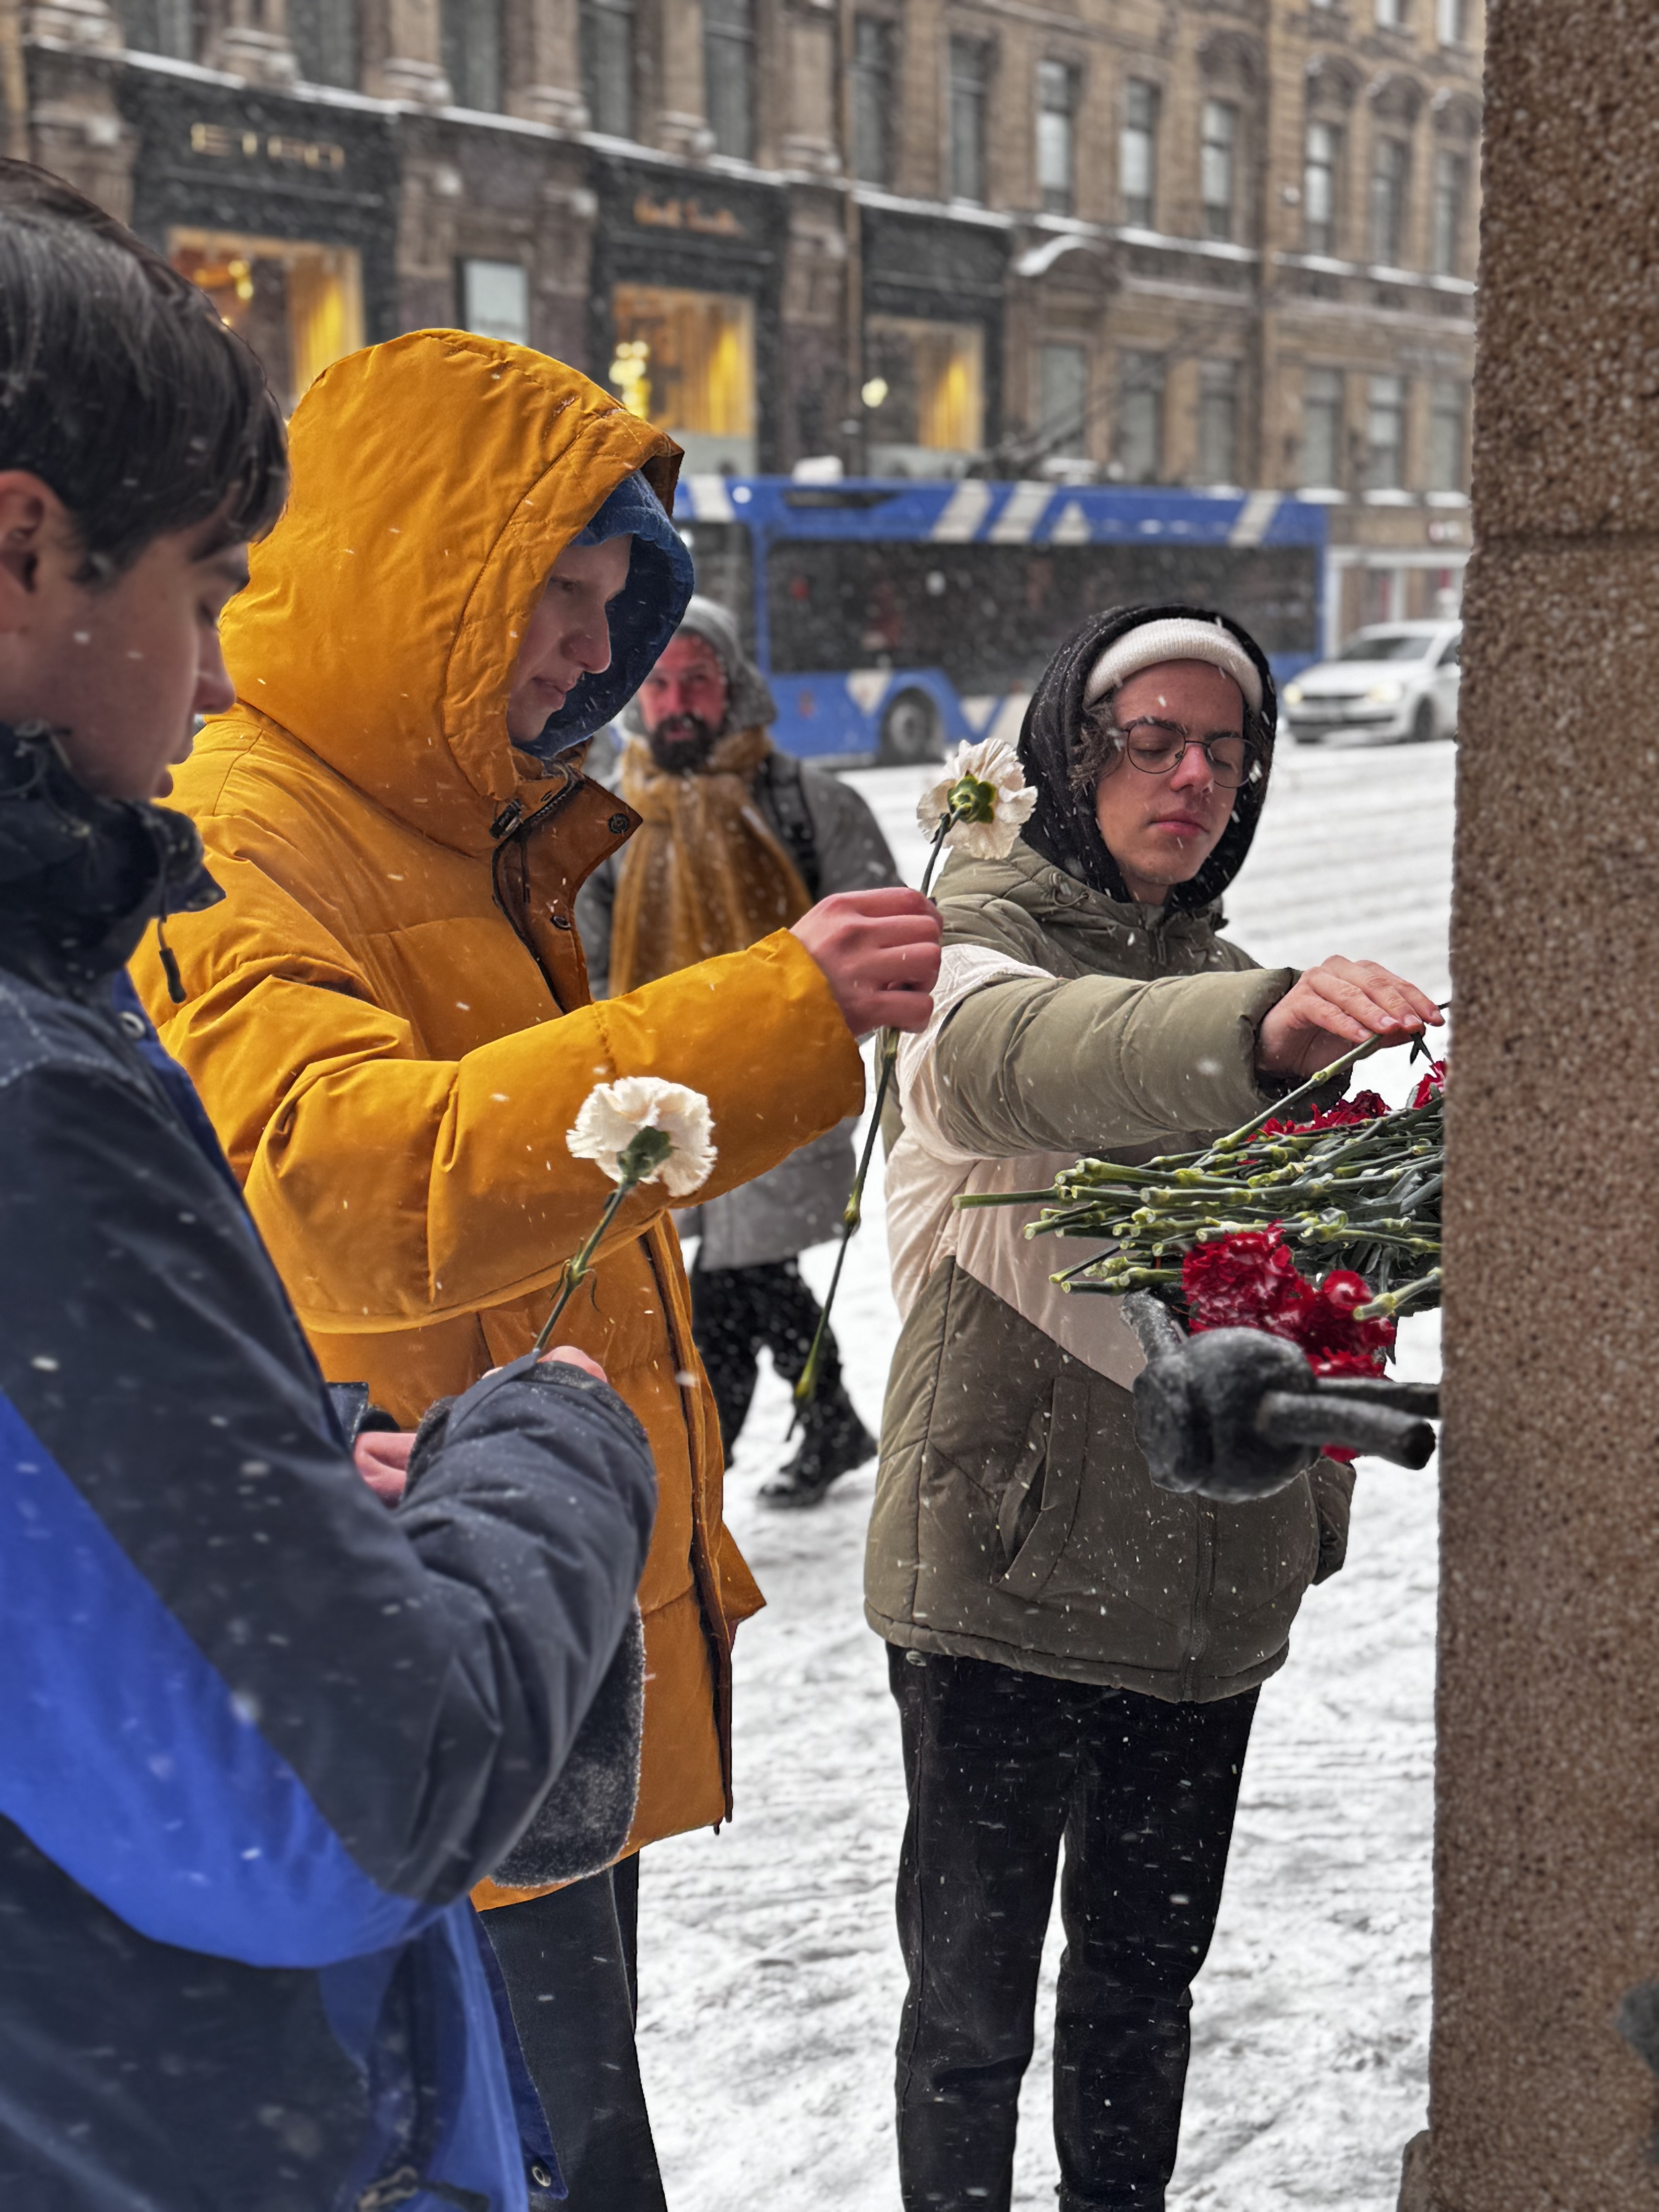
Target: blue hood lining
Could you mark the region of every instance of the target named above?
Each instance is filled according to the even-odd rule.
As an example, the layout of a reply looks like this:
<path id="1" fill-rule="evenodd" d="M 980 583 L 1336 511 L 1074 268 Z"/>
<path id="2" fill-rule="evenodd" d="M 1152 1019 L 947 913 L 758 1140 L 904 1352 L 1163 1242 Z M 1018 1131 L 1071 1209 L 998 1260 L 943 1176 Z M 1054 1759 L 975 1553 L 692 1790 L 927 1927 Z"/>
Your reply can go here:
<path id="1" fill-rule="evenodd" d="M 634 538 L 628 580 L 610 611 L 611 663 L 603 672 L 584 676 L 532 744 L 523 748 L 544 763 L 585 739 L 617 717 L 643 681 L 678 628 L 694 590 L 692 558 L 645 477 L 635 472 L 616 487 L 573 544 L 594 546 L 627 534 Z"/>

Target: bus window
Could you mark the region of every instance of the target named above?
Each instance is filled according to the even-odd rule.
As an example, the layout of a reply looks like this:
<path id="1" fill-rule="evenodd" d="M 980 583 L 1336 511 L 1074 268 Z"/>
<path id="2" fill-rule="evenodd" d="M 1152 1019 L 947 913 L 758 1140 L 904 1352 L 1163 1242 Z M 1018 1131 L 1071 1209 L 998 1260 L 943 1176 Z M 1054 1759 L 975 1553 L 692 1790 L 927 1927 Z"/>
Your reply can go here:
<path id="1" fill-rule="evenodd" d="M 1317 649 L 1319 557 L 1316 548 L 1108 543 L 1079 546 L 842 541 L 776 540 L 768 553 L 771 668 L 781 675 L 872 668 L 939 669 L 963 695 L 1030 688 L 1057 647 L 1092 613 L 1115 605 L 1179 600 L 1219 607 L 1249 628 L 1269 654 L 1314 654 Z"/>
<path id="2" fill-rule="evenodd" d="M 697 592 L 719 602 L 736 617 L 745 649 L 752 653 L 756 647 L 756 635 L 751 533 L 746 523 L 701 521 L 682 526 L 679 532 L 692 556 Z"/>

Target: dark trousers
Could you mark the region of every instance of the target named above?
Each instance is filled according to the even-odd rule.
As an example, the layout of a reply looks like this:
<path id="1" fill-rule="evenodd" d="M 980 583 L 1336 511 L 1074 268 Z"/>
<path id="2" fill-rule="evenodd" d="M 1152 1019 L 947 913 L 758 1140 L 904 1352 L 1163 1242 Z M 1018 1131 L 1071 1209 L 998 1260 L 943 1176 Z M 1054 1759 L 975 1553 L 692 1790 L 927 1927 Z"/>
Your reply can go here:
<path id="1" fill-rule="evenodd" d="M 483 1917 L 502 1971 L 526 2063 L 542 2101 L 568 2191 L 567 2212 L 666 2212 L 635 2043 L 639 1863 L 635 1855 L 609 1870 L 533 1899 L 491 1911 Z"/>
<path id="2" fill-rule="evenodd" d="M 700 1256 L 689 1275 L 693 1301 L 693 1334 L 715 1398 L 725 1452 L 730 1455 L 750 1407 L 757 1378 L 759 1353 L 769 1349 L 778 1375 L 793 1387 L 803 1372 L 821 1310 L 793 1259 L 747 1267 L 704 1269 Z M 834 1337 L 826 1334 L 817 1395 L 818 1404 L 832 1404 L 841 1393 L 841 1367 Z"/>
<path id="3" fill-rule="evenodd" d="M 889 1650 L 891 1685 L 899 1705 L 909 1806 L 898 1881 L 898 1929 L 909 1980 L 898 2045 L 897 2114 L 901 2184 L 905 2212 L 1008 2212 L 1020 2083 L 1031 2056 L 1036 1990 L 1062 1838 L 1066 1850 L 1060 1901 L 1066 1941 L 1059 1980 L 1054 2089 L 1060 2212 L 1161 2212 L 1175 2160 L 1189 2041 L 1189 1989 L 1212 1936 L 1256 1692 L 1209 1704 L 1172 1704 L 969 1660 Z"/>

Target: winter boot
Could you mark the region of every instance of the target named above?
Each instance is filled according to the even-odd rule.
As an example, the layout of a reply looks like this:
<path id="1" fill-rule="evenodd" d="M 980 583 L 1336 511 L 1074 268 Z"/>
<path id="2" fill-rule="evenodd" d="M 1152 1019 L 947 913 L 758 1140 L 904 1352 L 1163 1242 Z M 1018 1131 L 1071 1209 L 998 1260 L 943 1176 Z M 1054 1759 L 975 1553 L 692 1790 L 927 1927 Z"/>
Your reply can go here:
<path id="1" fill-rule="evenodd" d="M 775 1508 L 803 1508 L 819 1504 L 834 1482 L 842 1474 L 866 1463 L 878 1450 L 877 1442 L 865 1426 L 839 1382 L 833 1389 L 808 1406 L 803 1417 L 801 1441 L 793 1456 L 758 1492 L 763 1500 Z"/>

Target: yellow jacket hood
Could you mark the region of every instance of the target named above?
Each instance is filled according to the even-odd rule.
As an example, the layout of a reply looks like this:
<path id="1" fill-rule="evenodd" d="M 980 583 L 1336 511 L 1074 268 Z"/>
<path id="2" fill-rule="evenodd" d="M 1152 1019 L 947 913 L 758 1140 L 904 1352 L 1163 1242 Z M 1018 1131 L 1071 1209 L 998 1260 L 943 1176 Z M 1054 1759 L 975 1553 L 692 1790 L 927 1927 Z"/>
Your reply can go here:
<path id="1" fill-rule="evenodd" d="M 341 359 L 316 380 L 295 414 L 291 432 L 294 493 L 275 531 L 252 550 L 250 586 L 228 608 L 222 628 L 226 662 L 242 705 L 279 726 L 397 817 L 463 851 L 487 850 L 489 823 L 501 806 L 541 775 L 540 763 L 510 744 L 504 717 L 519 641 L 555 560 L 624 480 L 638 471 L 671 508 L 679 449 L 572 368 L 527 349 L 454 331 L 413 333 Z M 628 592 L 663 586 L 636 558 Z"/>

